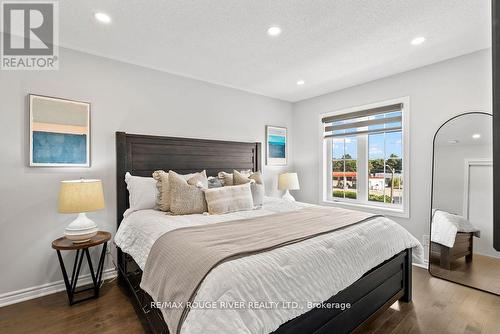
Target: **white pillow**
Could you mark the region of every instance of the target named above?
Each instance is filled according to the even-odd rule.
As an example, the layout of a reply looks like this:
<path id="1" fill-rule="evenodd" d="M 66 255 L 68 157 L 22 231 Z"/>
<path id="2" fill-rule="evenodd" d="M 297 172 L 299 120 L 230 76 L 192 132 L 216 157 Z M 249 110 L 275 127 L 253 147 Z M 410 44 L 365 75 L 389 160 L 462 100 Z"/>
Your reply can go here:
<path id="1" fill-rule="evenodd" d="M 151 177 L 146 177 L 132 176 L 128 171 L 125 176 L 125 181 L 127 184 L 127 188 L 129 192 L 129 208 L 125 211 L 124 216 L 125 218 L 130 214 L 135 211 L 147 209 L 154 209 L 156 204 L 157 192 L 156 181 Z"/>

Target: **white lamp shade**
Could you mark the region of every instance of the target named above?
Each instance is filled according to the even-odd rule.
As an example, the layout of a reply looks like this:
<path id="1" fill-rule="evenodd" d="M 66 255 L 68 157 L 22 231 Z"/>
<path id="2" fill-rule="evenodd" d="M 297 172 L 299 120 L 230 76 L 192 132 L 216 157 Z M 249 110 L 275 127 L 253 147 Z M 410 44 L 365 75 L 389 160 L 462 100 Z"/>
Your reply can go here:
<path id="1" fill-rule="evenodd" d="M 101 180 L 88 180 L 83 179 L 79 180 L 62 181 L 60 185 L 59 200 L 59 213 L 80 213 L 104 209 L 105 205 L 104 200 L 102 184 Z"/>
<path id="2" fill-rule="evenodd" d="M 279 176 L 278 185 L 279 190 L 296 190 L 300 189 L 297 173 L 284 173 L 286 174 L 282 174 Z"/>

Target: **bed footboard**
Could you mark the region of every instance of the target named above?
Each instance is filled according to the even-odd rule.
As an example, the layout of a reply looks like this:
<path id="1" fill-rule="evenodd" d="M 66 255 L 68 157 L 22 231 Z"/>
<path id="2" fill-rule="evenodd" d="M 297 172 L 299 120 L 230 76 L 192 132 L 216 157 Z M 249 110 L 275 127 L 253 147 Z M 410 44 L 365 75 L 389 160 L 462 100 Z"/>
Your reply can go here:
<path id="1" fill-rule="evenodd" d="M 313 333 L 317 334 L 338 333 L 350 333 L 357 328 L 371 321 L 397 301 L 410 302 L 412 286 L 411 276 L 412 264 L 411 249 L 407 249 L 370 271 L 357 281 L 328 300 L 327 303 L 349 303 L 351 307 L 344 310 L 339 309 L 319 308 L 314 309 L 282 325 L 275 333 L 284 334 Z"/>
<path id="2" fill-rule="evenodd" d="M 278 334 L 329 333 L 349 333 L 376 317 L 397 301 L 411 302 L 412 283 L 411 279 L 412 269 L 412 256 L 411 249 L 407 249 L 371 270 L 353 284 L 329 299 L 326 303 L 348 303 L 350 307 L 343 310 L 338 308 L 315 308 L 280 326 L 274 333 Z M 140 288 L 142 272 L 131 256 L 123 252 L 118 248 L 119 259 L 118 263 L 120 280 L 129 290 L 138 315 L 151 332 L 157 334 L 169 334 L 168 328 L 159 309 L 149 307 L 153 299 Z"/>

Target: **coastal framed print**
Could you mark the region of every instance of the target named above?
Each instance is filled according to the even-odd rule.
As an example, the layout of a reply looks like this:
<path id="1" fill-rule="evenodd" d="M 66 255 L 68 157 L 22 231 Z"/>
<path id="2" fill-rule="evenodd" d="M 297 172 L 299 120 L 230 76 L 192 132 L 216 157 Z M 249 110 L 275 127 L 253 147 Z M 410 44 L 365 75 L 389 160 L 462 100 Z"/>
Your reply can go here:
<path id="1" fill-rule="evenodd" d="M 29 94 L 30 144 L 30 156 L 29 165 L 32 167 L 90 167 L 90 103 L 45 96 Z"/>
<path id="2" fill-rule="evenodd" d="M 287 128 L 283 127 L 273 126 L 266 126 L 266 164 L 272 166 L 282 166 L 287 165 L 287 154 L 288 150 L 287 133 Z"/>

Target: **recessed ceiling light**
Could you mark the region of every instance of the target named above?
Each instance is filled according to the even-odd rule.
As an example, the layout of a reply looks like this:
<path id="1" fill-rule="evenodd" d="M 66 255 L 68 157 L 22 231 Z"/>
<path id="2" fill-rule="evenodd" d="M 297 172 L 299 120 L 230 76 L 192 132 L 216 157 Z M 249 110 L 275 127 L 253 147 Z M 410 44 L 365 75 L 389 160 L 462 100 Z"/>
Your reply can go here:
<path id="1" fill-rule="evenodd" d="M 425 42 L 426 40 L 426 38 L 422 36 L 420 36 L 415 38 L 411 41 L 412 46 L 413 45 L 419 45 Z"/>
<path id="2" fill-rule="evenodd" d="M 267 31 L 268 35 L 272 36 L 276 36 L 280 35 L 282 31 L 280 27 L 276 26 L 274 26 L 270 27 Z"/>
<path id="3" fill-rule="evenodd" d="M 472 137 L 473 139 L 477 139 L 481 138 L 481 134 L 473 134 Z"/>
<path id="4" fill-rule="evenodd" d="M 455 139 L 452 139 L 448 140 L 448 143 L 452 144 L 456 144 L 460 142 L 459 141 Z"/>
<path id="5" fill-rule="evenodd" d="M 300 86 L 300 85 L 304 85 L 305 83 L 305 81 L 303 80 L 298 80 L 296 84 Z"/>
<path id="6" fill-rule="evenodd" d="M 111 23 L 111 18 L 108 14 L 101 12 L 97 12 L 94 14 L 94 18 L 101 23 L 103 23 L 107 24 Z"/>

